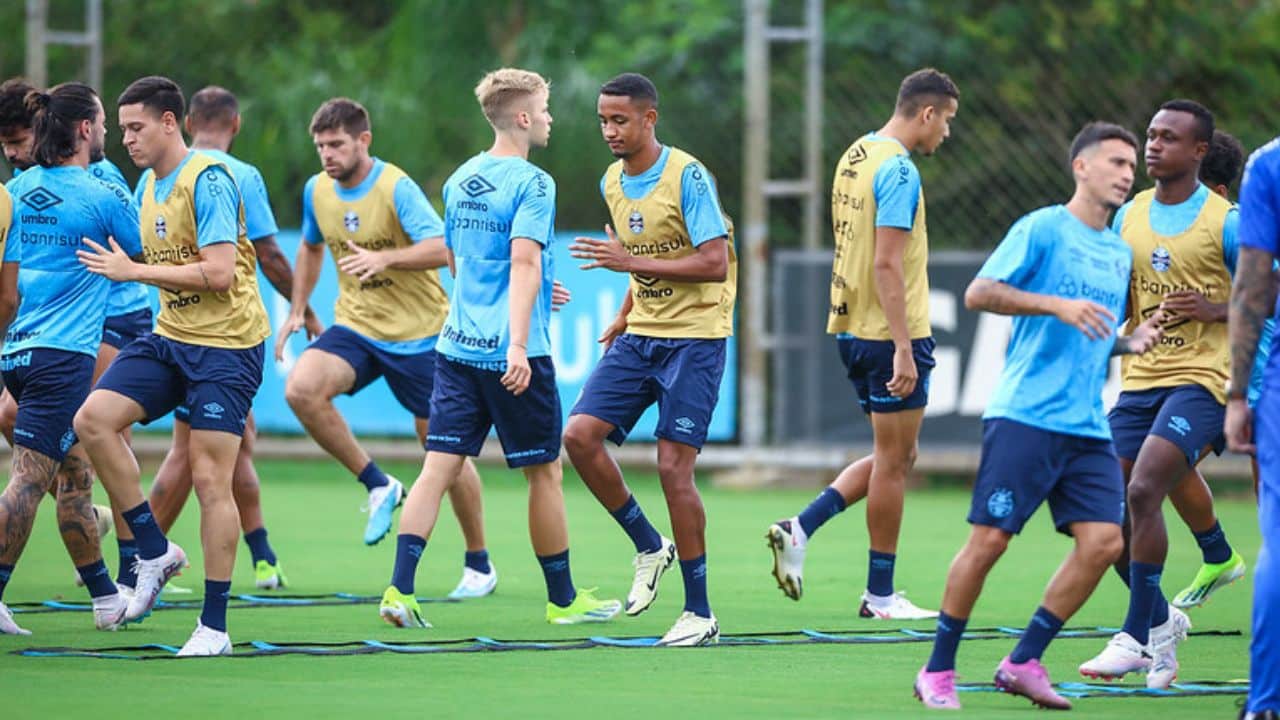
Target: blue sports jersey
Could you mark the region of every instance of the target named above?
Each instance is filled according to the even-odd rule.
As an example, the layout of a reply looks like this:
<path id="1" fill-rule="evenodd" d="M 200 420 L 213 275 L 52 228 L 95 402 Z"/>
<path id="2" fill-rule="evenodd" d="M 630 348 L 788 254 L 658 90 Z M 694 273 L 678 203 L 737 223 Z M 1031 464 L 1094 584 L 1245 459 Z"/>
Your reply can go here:
<path id="1" fill-rule="evenodd" d="M 1110 431 L 1103 408 L 1102 394 L 1115 336 L 1091 341 L 1083 332 L 1050 315 L 1015 316 L 1004 369 L 998 386 L 984 414 L 984 419 L 1005 418 L 1049 431 L 1092 438 L 1111 439 Z M 1121 324 L 1124 316 L 1132 258 L 1130 247 L 1112 229 L 1096 230 L 1084 224 L 1062 204 L 1037 210 L 1017 221 L 977 275 L 1032 293 L 1090 300 L 1107 308 Z"/>
<path id="2" fill-rule="evenodd" d="M 256 167 L 222 151 L 211 149 L 200 149 L 196 151 L 210 156 L 227 166 L 240 192 L 244 208 L 244 218 L 247 236 L 250 241 L 255 242 L 277 234 L 278 228 L 269 200 L 264 180 Z"/>
<path id="3" fill-rule="evenodd" d="M 1178 235 L 1186 231 L 1198 217 L 1211 191 L 1205 185 L 1201 184 L 1184 202 L 1174 205 L 1167 205 L 1153 199 L 1150 208 L 1150 221 L 1152 229 L 1158 234 L 1168 236 Z M 1223 254 L 1228 271 L 1233 275 L 1238 255 L 1238 229 L 1240 222 L 1239 210 L 1233 207 L 1227 214 L 1223 228 Z M 1110 227 L 1119 234 L 1125 216 L 1133 201 L 1128 201 L 1117 211 Z"/>
<path id="4" fill-rule="evenodd" d="M 683 170 L 681 180 L 681 207 L 685 224 L 694 248 L 707 241 L 728 236 L 728 231 L 718 197 L 718 192 L 714 178 L 700 163 L 692 163 Z M 620 183 L 625 196 L 634 200 L 642 199 L 651 192 L 661 178 L 670 154 L 668 146 L 663 146 L 658 160 L 648 169 L 638 175 L 631 176 L 623 172 L 620 177 Z M 605 196 L 605 177 L 601 176 L 600 193 Z"/>
<path id="5" fill-rule="evenodd" d="M 13 218 L 3 261 L 19 263 L 18 286 L 21 303 L 4 339 L 5 354 L 36 348 L 51 348 L 96 356 L 101 339 L 111 281 L 88 271 L 79 261 L 75 252 L 85 247 L 81 238 L 89 238 L 105 247 L 110 236 L 131 256 L 141 253 L 137 208 L 124 189 L 100 180 L 76 165 L 50 168 L 33 167 L 6 186 L 13 198 Z"/>
<path id="6" fill-rule="evenodd" d="M 876 214 L 876 226 L 898 228 L 904 230 L 912 230 L 921 192 L 921 180 L 918 170 L 904 146 L 904 154 L 895 156 L 882 163 L 877 169 L 874 180 L 873 189 L 877 207 Z M 869 137 L 887 139 L 875 133 L 869 133 Z"/>
<path id="7" fill-rule="evenodd" d="M 1280 258 L 1280 138 L 1276 138 L 1254 152 L 1246 164 L 1241 188 L 1239 242 L 1243 246 L 1260 250 Z M 1274 313 L 1272 318 L 1264 323 L 1249 389 L 1250 405 L 1254 402 L 1265 384 L 1264 376 L 1276 372 L 1271 360 L 1280 361 L 1280 355 L 1270 353 L 1275 339 L 1273 335 L 1278 313 Z"/>
<path id="8" fill-rule="evenodd" d="M 150 296 L 147 287 L 141 283 L 133 282 L 117 282 L 112 284 L 111 290 L 108 296 L 106 316 L 111 317 L 135 312 L 150 307 Z M 131 191 L 127 181 L 117 166 L 105 157 L 89 165 L 88 170 L 99 179 L 118 186 L 127 193 Z"/>
<path id="9" fill-rule="evenodd" d="M 514 238 L 527 238 L 542 245 L 542 284 L 531 313 L 527 357 L 550 356 L 549 328 L 554 270 L 551 247 L 554 231 L 556 187 L 550 175 L 520 157 L 495 157 L 482 151 L 458 168 L 444 184 L 445 220 L 445 239 L 455 258 L 456 273 L 448 315 L 436 350 L 446 356 L 467 362 L 504 364 L 509 342 L 509 286 L 511 266 L 511 243 Z"/>
<path id="10" fill-rule="evenodd" d="M 421 188 L 407 176 L 397 182 L 394 194 L 394 200 L 398 219 L 405 233 L 415 242 L 444 235 L 444 225 L 439 215 L 430 204 Z M 312 176 L 305 185 L 303 195 L 303 213 L 301 234 L 304 240 L 313 245 L 322 243 L 323 239 L 316 222 L 312 200 L 314 185 L 318 176 Z M 341 200 L 352 202 L 361 199 L 371 190 L 381 174 L 384 163 L 375 156 L 372 168 L 364 180 L 354 188 L 345 188 L 334 181 L 334 189 Z"/>
<path id="11" fill-rule="evenodd" d="M 240 198 L 234 179 L 226 168 L 214 165 L 208 168 L 207 173 L 221 173 L 228 177 L 229 183 L 204 183 L 204 173 L 195 181 L 194 192 L 195 215 L 197 219 L 197 246 L 201 248 L 218 243 L 237 243 L 239 235 L 238 225 Z M 157 203 L 163 203 L 175 187 L 177 179 L 185 165 L 194 154 L 190 152 L 166 177 L 154 181 L 154 198 Z M 134 200 L 140 208 L 148 175 L 144 173 L 134 192 Z M 233 190 L 227 194 L 220 190 L 226 186 Z"/>

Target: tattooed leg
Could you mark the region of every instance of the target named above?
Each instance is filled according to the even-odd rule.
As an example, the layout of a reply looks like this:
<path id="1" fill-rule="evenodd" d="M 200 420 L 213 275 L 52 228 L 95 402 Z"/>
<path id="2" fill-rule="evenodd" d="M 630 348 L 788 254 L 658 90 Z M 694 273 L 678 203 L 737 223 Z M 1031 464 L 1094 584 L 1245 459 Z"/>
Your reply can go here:
<path id="1" fill-rule="evenodd" d="M 71 451 L 58 469 L 57 478 L 57 513 L 59 528 L 63 542 L 74 564 L 79 567 L 94 563 L 102 558 L 96 518 L 93 510 L 92 497 L 93 470 L 83 450 L 78 444 Z"/>
<path id="2" fill-rule="evenodd" d="M 38 506 L 54 480 L 58 465 L 52 458 L 22 446 L 16 446 L 13 452 L 11 478 L 0 498 L 0 564 L 15 565 L 29 538 Z"/>

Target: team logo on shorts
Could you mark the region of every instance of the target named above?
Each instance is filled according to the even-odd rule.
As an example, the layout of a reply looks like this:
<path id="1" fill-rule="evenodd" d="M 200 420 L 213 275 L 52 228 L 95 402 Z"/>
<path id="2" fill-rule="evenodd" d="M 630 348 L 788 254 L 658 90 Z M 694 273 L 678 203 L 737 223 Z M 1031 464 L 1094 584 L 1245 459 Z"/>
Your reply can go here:
<path id="1" fill-rule="evenodd" d="M 1169 251 L 1165 248 L 1161 246 L 1157 246 L 1152 252 L 1150 261 L 1153 268 L 1158 272 L 1165 272 L 1169 270 L 1171 265 L 1171 257 Z"/>
<path id="2" fill-rule="evenodd" d="M 77 441 L 77 436 L 73 430 L 68 430 L 62 437 L 60 441 L 60 446 L 61 452 L 65 453 L 69 451 L 71 447 L 75 445 Z"/>
<path id="3" fill-rule="evenodd" d="M 644 229 L 644 218 L 638 210 L 633 210 L 628 219 L 628 227 L 632 234 L 641 234 Z"/>
<path id="4" fill-rule="evenodd" d="M 210 402 L 202 406 L 202 409 L 206 418 L 216 420 L 221 420 L 225 409 L 219 404 L 215 402 Z"/>
<path id="5" fill-rule="evenodd" d="M 354 233 L 360 228 L 360 221 L 358 215 L 353 211 L 347 211 L 343 217 L 343 224 L 347 231 Z"/>
<path id="6" fill-rule="evenodd" d="M 1181 416 L 1172 416 L 1168 425 L 1169 429 L 1174 431 L 1185 437 L 1191 431 L 1191 424 L 1187 419 Z"/>
<path id="7" fill-rule="evenodd" d="M 1004 518 L 1010 515 L 1014 508 L 1014 496 L 1012 491 L 1006 488 L 1001 487 L 992 492 L 987 501 L 987 509 L 990 515 L 996 518 Z"/>
<path id="8" fill-rule="evenodd" d="M 167 227 L 165 219 L 162 215 L 157 215 L 154 224 L 154 229 L 156 236 L 160 239 L 164 239 L 167 234 Z"/>
<path id="9" fill-rule="evenodd" d="M 687 417 L 680 417 L 674 421 L 678 431 L 686 433 L 691 433 L 696 426 L 696 423 Z"/>

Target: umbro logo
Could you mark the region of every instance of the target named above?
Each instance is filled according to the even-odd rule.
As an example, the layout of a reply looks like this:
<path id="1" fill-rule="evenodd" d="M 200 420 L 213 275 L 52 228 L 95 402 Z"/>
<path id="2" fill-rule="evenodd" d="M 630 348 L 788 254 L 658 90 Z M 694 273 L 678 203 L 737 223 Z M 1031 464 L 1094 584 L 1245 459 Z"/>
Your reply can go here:
<path id="1" fill-rule="evenodd" d="M 37 212 L 43 212 L 62 203 L 63 199 L 50 191 L 42 187 L 38 187 L 21 196 L 21 201 Z"/>
<path id="2" fill-rule="evenodd" d="M 480 174 L 474 174 L 459 183 L 461 188 L 470 198 L 476 198 L 498 189 Z"/>
<path id="3" fill-rule="evenodd" d="M 687 417 L 680 417 L 674 421 L 679 431 L 687 433 L 691 432 L 696 427 L 696 423 Z"/>
<path id="4" fill-rule="evenodd" d="M 225 408 L 218 403 L 214 402 L 210 402 L 202 406 L 202 409 L 206 418 L 215 419 L 221 419 L 222 415 L 225 412 Z"/>

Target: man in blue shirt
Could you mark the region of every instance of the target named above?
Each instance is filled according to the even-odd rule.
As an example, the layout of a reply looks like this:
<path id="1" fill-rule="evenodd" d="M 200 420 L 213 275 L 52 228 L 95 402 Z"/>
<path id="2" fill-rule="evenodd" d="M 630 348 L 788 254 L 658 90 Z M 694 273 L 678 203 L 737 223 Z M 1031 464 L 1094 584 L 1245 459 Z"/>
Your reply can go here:
<path id="1" fill-rule="evenodd" d="M 994 680 L 1001 690 L 1027 697 L 1044 708 L 1069 709 L 1071 704 L 1055 692 L 1039 659 L 1064 623 L 1082 606 L 1121 550 L 1124 488 L 1101 398 L 1111 355 L 1146 352 L 1159 341 L 1158 312 L 1127 337 L 1116 336 L 1117 319 L 1124 314 L 1132 255 L 1124 241 L 1107 227 L 1107 216 L 1124 202 L 1133 183 L 1137 143 L 1133 134 L 1114 124 L 1096 122 L 1085 126 L 1072 142 L 1070 158 L 1076 189 L 1069 203 L 1040 209 L 1017 221 L 964 294 L 967 308 L 1015 316 L 1001 381 L 985 412 L 982 456 L 968 520 L 973 526 L 969 540 L 952 562 L 942 603 L 932 656 L 916 678 L 915 693 L 928 708 L 959 709 L 954 683 L 956 650 L 988 573 L 1039 506 L 1047 500 L 1057 529 L 1073 537 L 1075 546 L 1046 589 L 1045 595 L 1013 652 L 999 663 Z"/>
<path id="2" fill-rule="evenodd" d="M 68 83 L 44 92 L 33 91 L 26 97 L 34 128 L 33 156 L 38 165 L 9 183 L 8 190 L 15 200 L 4 256 L 5 267 L 17 264 L 16 287 L 0 287 L 0 297 L 20 296 L 16 317 L 8 323 L 0 365 L 6 387 L 17 403 L 12 473 L 0 504 L 0 599 L 29 536 L 38 504 L 57 478 L 58 521 L 66 546 L 93 600 L 95 625 L 111 631 L 123 624 L 129 601 L 116 590 L 101 556 L 99 535 L 91 505 L 92 470 L 72 426 L 75 414 L 90 391 L 111 281 L 84 268 L 75 255 L 85 237 L 100 244 L 113 240 L 127 255 L 141 254 L 137 210 L 124 190 L 99 180 L 87 171 L 90 162 L 101 158 L 105 137 L 105 112 L 95 92 L 85 84 Z M 0 602 L 0 632 L 27 634 L 13 622 L 8 609 Z M 3 281 L 12 282 L 15 275 L 5 271 Z"/>
<path id="3" fill-rule="evenodd" d="M 1273 316 L 1276 291 L 1271 268 L 1280 255 L 1280 138 L 1275 139 L 1252 154 L 1246 166 L 1240 199 L 1240 260 L 1233 288 L 1228 319 L 1231 351 L 1231 373 L 1224 429 L 1229 447 L 1236 452 L 1256 453 L 1260 472 L 1258 492 L 1260 526 L 1263 540 L 1256 562 L 1251 646 L 1250 691 L 1244 717 L 1274 720 L 1280 716 L 1280 570 L 1271 554 L 1280 548 L 1280 419 L 1280 372 L 1276 372 L 1280 355 L 1271 354 L 1256 408 L 1251 410 L 1246 400 L 1261 328 L 1266 319 Z"/>
<path id="4" fill-rule="evenodd" d="M 496 136 L 490 149 L 471 158 L 450 176 L 444 187 L 446 249 L 455 280 L 447 318 L 440 334 L 426 460 L 401 513 L 394 570 L 380 606 L 380 617 L 399 628 L 427 626 L 414 595 L 414 576 L 447 489 L 456 483 L 467 458 L 478 455 L 491 428 L 496 430 L 509 467 L 522 469 L 529 484 L 529 535 L 547 586 L 546 620 L 556 625 L 610 620 L 622 609 L 618 600 L 600 600 L 572 584 L 559 452 L 562 419 L 550 348 L 553 264 L 550 244 L 554 236 L 555 184 L 549 175 L 526 160 L 531 147 L 546 147 L 550 136 L 549 85 L 538 73 L 506 67 L 486 75 L 476 87 L 476 96 Z"/>

